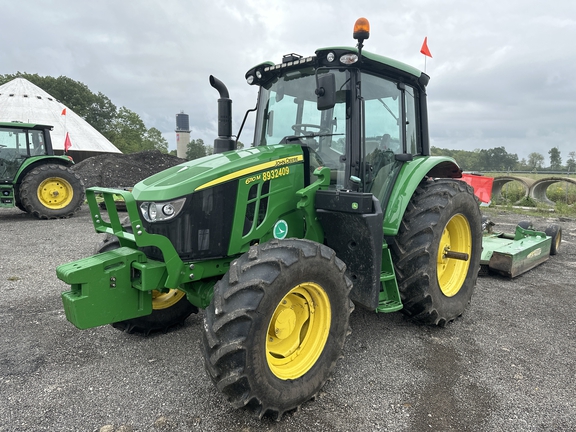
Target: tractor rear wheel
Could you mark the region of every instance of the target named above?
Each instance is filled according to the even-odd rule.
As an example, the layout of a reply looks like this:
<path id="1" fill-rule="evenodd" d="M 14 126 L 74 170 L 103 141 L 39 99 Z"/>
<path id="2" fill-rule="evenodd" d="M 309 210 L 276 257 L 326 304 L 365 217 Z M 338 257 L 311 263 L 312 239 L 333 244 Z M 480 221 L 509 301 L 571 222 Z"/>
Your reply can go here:
<path id="1" fill-rule="evenodd" d="M 152 291 L 152 313 L 149 315 L 117 322 L 110 324 L 116 329 L 130 333 L 141 333 L 145 335 L 155 332 L 162 331 L 166 331 L 181 324 L 193 313 L 198 313 L 198 308 L 189 302 L 184 292 L 176 289 L 171 289 L 166 292 L 162 292 L 155 290 Z M 100 253 L 116 249 L 120 247 L 120 243 L 117 237 L 112 235 L 107 234 L 105 239 L 96 247 L 96 253 Z"/>
<path id="2" fill-rule="evenodd" d="M 264 244 L 252 246 L 249 251 L 233 262 L 228 273 L 215 286 L 213 299 L 206 311 L 202 349 L 207 372 L 218 389 L 223 392 L 235 408 L 246 407 L 261 417 L 266 415 L 279 418 L 286 412 L 295 409 L 318 393 L 329 377 L 340 355 L 349 327 L 349 316 L 354 307 L 348 297 L 352 285 L 345 275 L 345 266 L 329 247 L 306 240 L 291 239 L 272 241 Z"/>
<path id="3" fill-rule="evenodd" d="M 73 216 L 80 208 L 85 198 L 84 184 L 80 176 L 68 167 L 57 164 L 44 164 L 35 168 L 25 176 L 20 186 L 19 195 L 20 202 L 27 212 L 41 219 L 48 219 L 67 218 Z"/>
<path id="4" fill-rule="evenodd" d="M 412 197 L 404 215 L 398 235 L 393 240 L 392 251 L 401 298 L 404 304 L 403 312 L 423 323 L 444 326 L 461 315 L 469 303 L 475 287 L 480 265 L 482 242 L 482 218 L 472 188 L 462 181 L 441 179 L 425 181 L 419 186 Z"/>

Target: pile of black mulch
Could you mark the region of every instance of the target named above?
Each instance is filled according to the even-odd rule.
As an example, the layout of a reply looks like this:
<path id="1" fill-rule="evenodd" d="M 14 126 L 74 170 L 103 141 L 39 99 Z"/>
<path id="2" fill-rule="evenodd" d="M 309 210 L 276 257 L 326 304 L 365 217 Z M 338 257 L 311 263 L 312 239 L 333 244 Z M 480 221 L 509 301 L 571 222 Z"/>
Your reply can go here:
<path id="1" fill-rule="evenodd" d="M 156 173 L 176 165 L 186 162 L 186 160 L 166 154 L 164 154 L 157 150 L 152 150 L 129 154 L 105 154 L 88 158 L 74 165 L 72 169 L 80 175 L 84 182 L 86 188 L 96 186 L 110 188 L 130 188 L 140 181 Z"/>

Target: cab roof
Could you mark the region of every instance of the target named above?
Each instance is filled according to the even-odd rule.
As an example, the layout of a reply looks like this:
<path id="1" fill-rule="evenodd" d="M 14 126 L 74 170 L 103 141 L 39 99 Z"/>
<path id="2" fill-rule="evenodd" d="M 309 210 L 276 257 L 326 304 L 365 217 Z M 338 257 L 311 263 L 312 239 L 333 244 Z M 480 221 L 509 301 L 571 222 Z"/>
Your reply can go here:
<path id="1" fill-rule="evenodd" d="M 54 126 L 32 123 L 25 123 L 17 121 L 13 121 L 11 122 L 0 122 L 0 127 L 7 128 L 30 129 L 45 129 L 52 130 Z"/>

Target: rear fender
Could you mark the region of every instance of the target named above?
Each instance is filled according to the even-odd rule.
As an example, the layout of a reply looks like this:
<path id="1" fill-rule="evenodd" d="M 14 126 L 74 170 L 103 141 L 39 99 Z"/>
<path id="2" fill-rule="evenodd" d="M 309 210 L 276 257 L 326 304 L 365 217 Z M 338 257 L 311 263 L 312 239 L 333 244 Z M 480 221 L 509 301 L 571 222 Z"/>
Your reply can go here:
<path id="1" fill-rule="evenodd" d="M 55 164 L 67 166 L 71 166 L 75 163 L 66 156 L 45 155 L 43 156 L 35 156 L 27 158 L 22 164 L 16 174 L 14 183 L 20 183 L 27 173 L 36 167 L 40 165 L 49 164 Z"/>
<path id="2" fill-rule="evenodd" d="M 461 178 L 462 171 L 453 159 L 446 157 L 440 157 L 418 157 L 413 160 L 404 163 L 397 178 L 386 207 L 383 228 L 385 236 L 395 236 L 398 232 L 405 211 L 411 198 L 418 186 L 424 178 Z"/>

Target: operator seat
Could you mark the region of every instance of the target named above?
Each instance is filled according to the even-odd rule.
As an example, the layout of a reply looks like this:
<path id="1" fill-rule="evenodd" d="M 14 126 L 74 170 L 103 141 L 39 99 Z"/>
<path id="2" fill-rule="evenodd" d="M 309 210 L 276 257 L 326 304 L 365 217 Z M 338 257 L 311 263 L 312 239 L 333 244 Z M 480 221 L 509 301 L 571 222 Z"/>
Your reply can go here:
<path id="1" fill-rule="evenodd" d="M 382 204 L 390 179 L 390 175 L 395 161 L 394 152 L 391 147 L 392 147 L 391 136 L 388 134 L 384 134 L 381 139 L 378 146 L 368 154 L 366 160 L 369 162 L 376 173 L 368 191 L 374 195 L 379 201 Z M 367 150 L 369 147 L 367 141 Z"/>
<path id="2" fill-rule="evenodd" d="M 379 169 L 373 182 L 369 192 L 371 192 L 379 201 L 382 204 L 386 190 L 387 190 L 387 185 L 391 179 L 390 176 L 392 169 L 394 163 L 390 163 L 383 166 Z"/>

